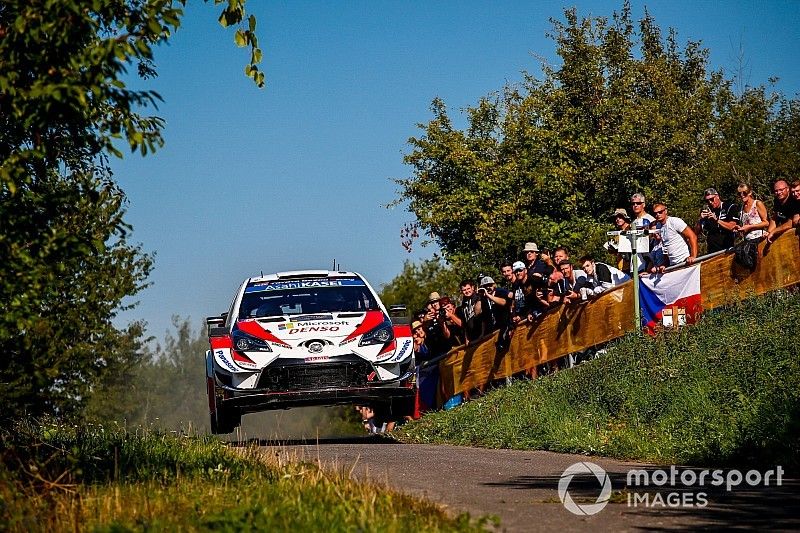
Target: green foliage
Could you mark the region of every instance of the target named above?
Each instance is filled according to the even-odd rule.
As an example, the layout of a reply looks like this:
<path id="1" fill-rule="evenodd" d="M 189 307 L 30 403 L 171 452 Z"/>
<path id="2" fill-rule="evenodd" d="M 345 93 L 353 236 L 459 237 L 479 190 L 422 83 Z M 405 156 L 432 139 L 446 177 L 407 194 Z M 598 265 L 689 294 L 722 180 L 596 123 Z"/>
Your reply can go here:
<path id="1" fill-rule="evenodd" d="M 127 240 L 130 228 L 124 221 L 125 195 L 113 182 L 108 156 L 120 154 L 123 146 L 146 155 L 163 145 L 161 118 L 142 115 L 140 110 L 155 106 L 161 97 L 153 91 L 129 89 L 122 80 L 131 66 L 145 79 L 154 76 L 153 47 L 167 41 L 181 23 L 183 0 L 96 0 L 90 3 L 77 1 L 11 0 L 0 4 L 0 255 L 3 259 L 0 280 L 0 301 L 5 302 L 0 317 L 0 382 L 0 401 L 5 407 L 0 419 L 54 412 L 67 415 L 79 409 L 98 383 L 133 366 L 140 354 L 141 323 L 118 332 L 111 324 L 125 297 L 136 294 L 144 285 L 153 259 Z M 214 0 L 215 5 L 223 4 L 225 24 L 241 24 L 245 19 L 244 0 Z M 251 63 L 260 58 L 252 17 L 246 29 L 237 31 L 237 42 L 251 47 Z M 263 85 L 263 75 L 252 63 L 248 73 L 258 85 Z"/>
<path id="2" fill-rule="evenodd" d="M 446 259 L 459 270 L 475 263 L 483 268 L 518 256 L 522 243 L 532 240 L 543 246 L 566 245 L 576 257 L 585 253 L 601 258 L 605 232 L 611 228 L 605 217 L 617 207 L 628 207 L 631 194 L 643 191 L 651 205 L 654 201 L 667 202 L 672 214 L 694 222 L 705 187 L 714 185 L 731 201 L 739 179 L 751 180 L 756 191 L 767 191 L 766 183 L 775 176 L 800 169 L 798 102 L 760 88 L 749 88 L 737 97 L 729 79 L 707 69 L 708 52 L 692 40 L 681 47 L 673 29 L 665 37 L 649 13 L 634 24 L 628 2 L 612 17 L 579 17 L 575 8 L 565 10 L 563 21 L 552 20 L 560 66 L 542 65 L 543 79 L 527 74 L 522 82 L 482 98 L 466 111 L 468 125 L 463 131 L 455 128 L 443 100 L 435 99 L 432 104 L 433 119 L 421 126 L 422 134 L 409 140 L 412 150 L 405 158 L 414 175 L 400 180 L 399 203 L 406 203 L 418 226 L 440 246 Z"/>
<path id="3" fill-rule="evenodd" d="M 430 293 L 436 291 L 442 295 L 446 294 L 453 295 L 458 294 L 458 288 L 460 280 L 454 270 L 437 258 L 424 261 L 418 266 L 406 260 L 402 272 L 391 281 L 381 287 L 380 296 L 385 305 L 406 304 L 410 313 L 423 309 Z"/>
<path id="4" fill-rule="evenodd" d="M 796 340 L 800 332 L 800 295 L 778 292 L 744 302 L 732 308 L 709 313 L 699 324 L 653 338 L 630 335 L 617 342 L 600 358 L 534 381 L 521 381 L 451 411 L 434 413 L 400 430 L 400 438 L 409 441 L 546 450 L 603 455 L 669 464 L 723 464 L 750 460 L 767 464 L 797 465 L 800 453 L 800 361 L 796 355 Z"/>
<path id="5" fill-rule="evenodd" d="M 143 431 L 134 434 L 102 427 L 18 426 L 12 432 L 0 429 L 0 529 L 7 531 L 65 531 L 70 530 L 115 531 L 181 531 L 185 530 L 246 531 L 480 531 L 485 522 L 471 520 L 467 514 L 451 519 L 438 506 L 373 485 L 355 482 L 345 473 L 326 472 L 314 464 L 286 461 L 254 448 L 235 450 L 212 438 L 179 437 Z"/>

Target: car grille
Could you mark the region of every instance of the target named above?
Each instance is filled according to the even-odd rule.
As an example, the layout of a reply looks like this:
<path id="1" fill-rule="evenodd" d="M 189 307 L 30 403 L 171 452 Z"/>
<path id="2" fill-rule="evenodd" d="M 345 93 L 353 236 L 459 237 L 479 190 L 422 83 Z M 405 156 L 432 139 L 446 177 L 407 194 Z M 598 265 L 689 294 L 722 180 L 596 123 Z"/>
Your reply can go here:
<path id="1" fill-rule="evenodd" d="M 256 388 L 277 392 L 284 391 L 317 390 L 364 386 L 367 382 L 367 376 L 372 370 L 371 366 L 363 360 L 356 362 L 332 363 L 313 363 L 274 367 L 270 366 L 263 370 Z"/>

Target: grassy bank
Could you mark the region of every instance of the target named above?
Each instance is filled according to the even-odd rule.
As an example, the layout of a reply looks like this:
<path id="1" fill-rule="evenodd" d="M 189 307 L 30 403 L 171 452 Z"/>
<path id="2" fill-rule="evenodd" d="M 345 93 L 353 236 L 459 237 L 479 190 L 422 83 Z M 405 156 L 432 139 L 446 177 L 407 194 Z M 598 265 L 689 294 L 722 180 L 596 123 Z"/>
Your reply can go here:
<path id="1" fill-rule="evenodd" d="M 74 430 L 51 428 L 25 428 L 5 433 L 0 451 L 0 530 L 7 531 L 262 531 L 327 531 L 380 530 L 473 531 L 481 525 L 464 515 L 453 519 L 434 505 L 374 485 L 353 482 L 344 475 L 328 473 L 309 463 L 281 464 L 277 457 L 266 457 L 253 449 L 235 452 L 214 438 L 181 437 L 145 432 L 135 434 L 105 431 L 101 428 Z"/>
<path id="2" fill-rule="evenodd" d="M 797 465 L 800 460 L 800 357 L 797 346 L 800 335 L 800 295 L 778 292 L 707 314 L 699 324 L 653 338 L 630 335 L 613 344 L 602 358 L 532 381 L 520 381 L 450 411 L 433 413 L 404 428 L 397 437 L 406 442 L 446 443 L 499 448 L 535 449 L 594 454 L 666 463 L 703 464 L 729 464 L 742 461 Z"/>

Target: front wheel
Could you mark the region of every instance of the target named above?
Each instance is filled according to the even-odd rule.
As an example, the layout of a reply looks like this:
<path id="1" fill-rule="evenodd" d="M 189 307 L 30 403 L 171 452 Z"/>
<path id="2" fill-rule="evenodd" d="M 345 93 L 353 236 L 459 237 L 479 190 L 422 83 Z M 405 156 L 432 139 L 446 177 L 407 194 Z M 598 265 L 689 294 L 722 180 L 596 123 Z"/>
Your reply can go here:
<path id="1" fill-rule="evenodd" d="M 211 434 L 228 434 L 234 431 L 236 427 L 240 426 L 242 414 L 239 410 L 226 407 L 221 404 L 221 395 L 214 383 L 213 378 L 207 378 L 207 389 L 209 405 Z"/>

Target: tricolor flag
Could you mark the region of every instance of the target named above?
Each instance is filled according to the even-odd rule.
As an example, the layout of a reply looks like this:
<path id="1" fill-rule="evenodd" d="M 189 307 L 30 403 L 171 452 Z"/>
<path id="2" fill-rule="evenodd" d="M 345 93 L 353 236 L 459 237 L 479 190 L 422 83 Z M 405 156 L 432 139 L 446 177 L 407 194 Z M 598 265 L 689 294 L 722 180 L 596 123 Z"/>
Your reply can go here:
<path id="1" fill-rule="evenodd" d="M 686 323 L 692 323 L 696 321 L 702 310 L 700 287 L 700 264 L 690 267 L 658 275 L 645 275 L 640 277 L 640 300 L 643 326 L 652 334 L 656 326 L 661 324 L 665 309 L 671 309 L 673 315 L 677 315 L 679 309 L 685 310 Z"/>

